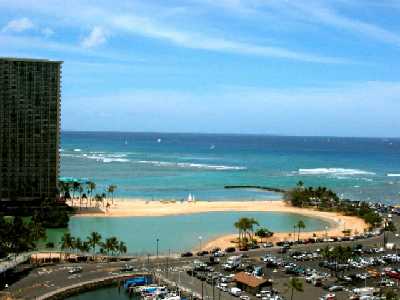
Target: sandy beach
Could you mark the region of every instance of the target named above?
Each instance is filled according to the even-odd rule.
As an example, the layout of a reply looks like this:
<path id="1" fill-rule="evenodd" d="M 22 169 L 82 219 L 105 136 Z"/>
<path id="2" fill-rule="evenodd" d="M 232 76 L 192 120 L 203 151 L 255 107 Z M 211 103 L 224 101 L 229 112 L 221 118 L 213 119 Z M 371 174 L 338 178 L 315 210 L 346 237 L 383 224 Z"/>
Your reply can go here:
<path id="1" fill-rule="evenodd" d="M 317 237 L 331 236 L 342 236 L 343 229 L 350 229 L 353 234 L 362 232 L 369 226 L 361 219 L 356 217 L 344 216 L 338 213 L 322 212 L 311 209 L 293 207 L 281 200 L 263 201 L 198 201 L 194 202 L 166 201 L 147 201 L 139 199 L 123 199 L 119 198 L 114 200 L 114 204 L 109 208 L 87 213 L 84 211 L 75 216 L 119 217 L 152 216 L 165 216 L 187 214 L 230 211 L 241 212 L 278 212 L 299 214 L 309 217 L 319 218 L 329 222 L 330 226 L 327 231 L 302 232 L 300 236 L 302 238 L 312 237 L 314 233 Z M 214 247 L 222 247 L 234 246 L 233 241 L 237 238 L 237 234 L 223 235 L 214 240 L 209 241 L 204 245 L 203 249 L 210 249 Z M 274 242 L 283 240 L 294 239 L 286 232 L 276 232 L 273 237 L 268 240 Z"/>

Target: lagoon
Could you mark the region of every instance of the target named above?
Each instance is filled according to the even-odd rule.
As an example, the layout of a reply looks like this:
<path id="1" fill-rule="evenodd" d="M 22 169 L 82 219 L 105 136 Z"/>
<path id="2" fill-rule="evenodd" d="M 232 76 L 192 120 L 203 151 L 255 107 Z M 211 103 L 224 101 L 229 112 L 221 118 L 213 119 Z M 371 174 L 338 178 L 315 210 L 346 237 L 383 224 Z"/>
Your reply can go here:
<path id="1" fill-rule="evenodd" d="M 100 233 L 103 238 L 114 236 L 126 243 L 130 254 L 155 254 L 156 250 L 156 239 L 159 238 L 159 254 L 165 254 L 170 251 L 173 253 L 188 251 L 200 247 L 200 242 L 204 243 L 219 236 L 236 232 L 233 224 L 241 217 L 252 217 L 259 221 L 260 225 L 268 228 L 274 232 L 289 232 L 293 231 L 293 227 L 299 220 L 303 220 L 306 226 L 305 231 L 311 231 L 324 230 L 326 226 L 330 226 L 329 222 L 318 218 L 312 218 L 303 216 L 298 214 L 273 212 L 210 212 L 206 213 L 197 213 L 193 214 L 156 217 L 87 217 L 75 216 L 70 219 L 69 230 L 73 236 L 85 239 L 91 232 L 96 231 Z M 66 230 L 53 230 L 48 230 L 48 240 L 58 244 L 62 235 Z"/>
<path id="2" fill-rule="evenodd" d="M 122 299 L 120 300 L 127 299 L 139 299 L 141 298 L 129 297 L 128 295 L 125 291 L 121 289 L 119 293 L 118 288 L 114 287 L 104 287 L 106 288 L 102 288 L 80 294 L 66 298 L 68 300 L 89 300 L 93 299 L 100 300 L 108 300 L 112 299 L 117 300 Z"/>

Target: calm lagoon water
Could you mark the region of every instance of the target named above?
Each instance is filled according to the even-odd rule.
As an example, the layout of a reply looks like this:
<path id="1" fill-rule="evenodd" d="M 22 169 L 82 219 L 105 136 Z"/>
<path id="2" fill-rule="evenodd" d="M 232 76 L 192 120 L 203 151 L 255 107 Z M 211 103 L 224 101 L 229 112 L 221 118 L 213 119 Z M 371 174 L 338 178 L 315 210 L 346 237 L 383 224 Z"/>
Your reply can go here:
<path id="1" fill-rule="evenodd" d="M 186 215 L 167 216 L 159 217 L 129 217 L 113 218 L 91 217 L 73 217 L 70 222 L 69 230 L 73 236 L 85 238 L 93 231 L 99 232 L 104 237 L 116 236 L 127 243 L 129 253 L 142 254 L 150 253 L 154 254 L 156 250 L 156 239 L 159 238 L 159 249 L 160 253 L 167 253 L 169 249 L 173 252 L 187 251 L 200 246 L 200 235 L 203 244 L 206 241 L 224 234 L 235 233 L 236 231 L 233 225 L 240 217 L 252 217 L 259 221 L 260 225 L 266 227 L 275 232 L 293 231 L 293 227 L 299 220 L 303 220 L 306 225 L 306 231 L 312 231 L 321 230 L 330 225 L 323 220 L 316 218 L 310 218 L 295 214 L 268 212 L 211 212 Z M 64 231 L 60 230 L 49 230 L 48 239 L 55 242 L 59 241 Z"/>
<path id="2" fill-rule="evenodd" d="M 66 298 L 68 300 L 90 300 L 94 299 L 99 300 L 116 300 L 135 299 L 140 299 L 138 298 L 133 298 L 135 297 L 130 298 L 127 293 L 126 293 L 122 288 L 120 292 L 118 292 L 118 288 L 114 287 L 109 287 L 105 288 L 101 288 L 93 291 L 89 291 L 81 294 Z"/>

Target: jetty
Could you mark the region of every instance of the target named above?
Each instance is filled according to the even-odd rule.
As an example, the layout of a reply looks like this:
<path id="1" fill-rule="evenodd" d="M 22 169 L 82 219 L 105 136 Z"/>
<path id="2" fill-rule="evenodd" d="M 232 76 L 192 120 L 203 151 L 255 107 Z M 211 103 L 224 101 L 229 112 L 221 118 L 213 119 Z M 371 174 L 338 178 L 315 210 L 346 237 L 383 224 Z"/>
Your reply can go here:
<path id="1" fill-rule="evenodd" d="M 279 193 L 286 193 L 286 190 L 281 188 L 271 187 L 255 185 L 225 185 L 224 188 L 227 189 L 254 189 L 264 191 L 274 192 Z"/>

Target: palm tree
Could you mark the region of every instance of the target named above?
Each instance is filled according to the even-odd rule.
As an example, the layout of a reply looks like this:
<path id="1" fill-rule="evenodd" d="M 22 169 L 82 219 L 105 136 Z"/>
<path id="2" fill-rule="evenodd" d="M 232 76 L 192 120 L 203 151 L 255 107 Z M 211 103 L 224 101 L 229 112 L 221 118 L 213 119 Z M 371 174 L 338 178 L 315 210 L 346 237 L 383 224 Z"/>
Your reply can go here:
<path id="1" fill-rule="evenodd" d="M 98 232 L 91 232 L 90 236 L 87 237 L 87 240 L 89 245 L 92 249 L 93 251 L 93 255 L 95 255 L 95 253 L 96 245 L 100 245 L 102 237 Z"/>
<path id="2" fill-rule="evenodd" d="M 298 181 L 296 185 L 300 188 L 303 188 L 304 186 L 304 182 L 300 180 L 301 181 Z"/>
<path id="3" fill-rule="evenodd" d="M 96 203 L 96 207 L 100 207 L 104 199 L 103 199 L 102 195 L 98 194 L 96 194 L 94 198 Z"/>
<path id="4" fill-rule="evenodd" d="M 385 247 L 387 243 L 387 239 L 386 232 L 390 232 L 393 233 L 397 231 L 397 229 L 395 225 L 392 221 L 388 221 L 390 222 L 385 222 L 383 228 L 383 241 L 384 247 Z"/>
<path id="5" fill-rule="evenodd" d="M 298 292 L 302 292 L 304 291 L 303 287 L 303 283 L 297 278 L 295 277 L 291 277 L 287 285 L 291 290 L 291 295 L 290 299 L 293 300 L 294 291 L 296 290 Z"/>
<path id="6" fill-rule="evenodd" d="M 255 233 L 255 235 L 261 239 L 261 243 L 262 241 L 262 239 L 265 238 L 272 236 L 274 234 L 267 228 L 262 227 L 258 229 Z"/>
<path id="7" fill-rule="evenodd" d="M 103 247 L 109 257 L 110 251 L 113 255 L 116 250 L 117 250 L 119 243 L 118 245 L 118 241 L 116 237 L 111 237 L 106 239 L 104 244 Z"/>
<path id="8" fill-rule="evenodd" d="M 243 225 L 240 218 L 239 220 L 234 223 L 234 227 L 238 230 L 238 236 L 239 248 L 241 247 L 242 235 L 243 227 Z"/>
<path id="9" fill-rule="evenodd" d="M 299 240 L 301 228 L 302 229 L 306 228 L 306 226 L 304 222 L 305 221 L 300 220 L 297 224 L 298 232 L 298 242 Z"/>
<path id="10" fill-rule="evenodd" d="M 82 195 L 84 190 L 82 185 L 80 183 L 78 190 L 79 194 L 80 206 L 80 210 L 82 207 Z"/>
<path id="11" fill-rule="evenodd" d="M 72 237 L 70 233 L 64 233 L 64 234 L 61 239 L 61 250 L 65 250 L 66 249 L 70 251 L 70 250 L 74 248 L 74 246 L 75 242 L 74 237 Z"/>
<path id="12" fill-rule="evenodd" d="M 251 242 L 253 238 L 254 225 L 259 225 L 258 221 L 253 218 L 241 217 L 238 221 L 234 223 L 235 228 L 237 228 L 239 232 L 239 246 L 245 246 L 241 244 L 247 239 L 246 235 L 248 235 Z"/>
<path id="13" fill-rule="evenodd" d="M 90 245 L 88 241 L 84 241 L 82 244 L 81 249 L 80 248 L 81 252 L 82 252 L 86 253 L 90 251 L 91 247 L 90 249 Z"/>
<path id="14" fill-rule="evenodd" d="M 252 242 L 253 238 L 254 227 L 255 225 L 259 226 L 259 222 L 255 219 L 253 218 L 249 218 L 247 222 L 247 228 L 249 232 L 250 239 Z"/>
<path id="15" fill-rule="evenodd" d="M 82 239 L 79 237 L 75 239 L 73 246 L 74 249 L 78 251 L 76 252 L 81 251 L 83 243 Z"/>
<path id="16" fill-rule="evenodd" d="M 109 185 L 107 188 L 107 192 L 111 195 L 112 204 L 114 204 L 114 193 L 117 188 L 117 186 L 112 184 L 113 185 Z"/>
<path id="17" fill-rule="evenodd" d="M 75 198 L 75 193 L 78 192 L 79 192 L 79 188 L 81 185 L 79 182 L 75 181 L 74 180 L 72 188 L 73 194 L 73 198 Z"/>
<path id="18" fill-rule="evenodd" d="M 104 201 L 107 197 L 107 195 L 104 191 L 101 195 L 101 202 L 104 209 Z"/>
<path id="19" fill-rule="evenodd" d="M 127 248 L 126 244 L 122 241 L 120 241 L 117 249 L 119 253 L 119 254 L 123 254 L 127 252 Z"/>
<path id="20" fill-rule="evenodd" d="M 90 195 L 89 200 L 90 198 L 90 205 L 91 207 L 91 202 L 93 198 L 93 190 L 94 192 L 96 188 L 96 184 L 94 182 L 90 181 L 87 183 L 88 189 L 88 194 Z"/>
<path id="21" fill-rule="evenodd" d="M 37 241 L 41 239 L 46 239 L 47 235 L 46 234 L 46 229 L 42 224 L 38 218 L 38 215 L 36 214 L 33 215 L 32 220 L 29 224 L 29 226 L 31 230 L 31 239 L 32 237 L 33 241 Z"/>

